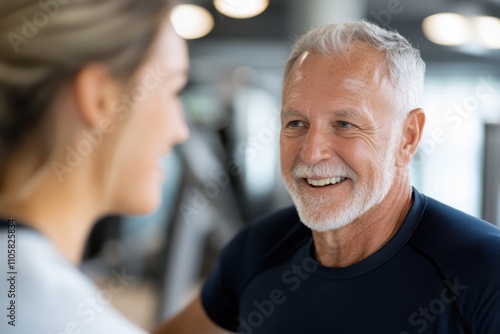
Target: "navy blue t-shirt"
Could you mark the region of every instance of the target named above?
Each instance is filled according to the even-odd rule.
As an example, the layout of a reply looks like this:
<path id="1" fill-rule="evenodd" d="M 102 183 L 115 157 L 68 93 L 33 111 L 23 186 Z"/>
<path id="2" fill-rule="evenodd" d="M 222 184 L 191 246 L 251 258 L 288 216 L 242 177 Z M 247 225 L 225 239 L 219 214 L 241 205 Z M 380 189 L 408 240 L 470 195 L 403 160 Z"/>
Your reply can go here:
<path id="1" fill-rule="evenodd" d="M 320 265 L 314 258 L 314 246 L 311 231 L 301 223 L 294 207 L 284 209 L 244 228 L 222 251 L 215 269 L 205 282 L 202 292 L 202 303 L 207 314 L 218 325 L 228 330 L 245 334 L 312 333 L 316 334 L 373 333 L 389 334 L 428 333 L 471 333 L 500 334 L 500 229 L 421 194 L 414 189 L 412 206 L 400 229 L 392 239 L 378 251 L 360 262 L 345 268 L 329 268 Z"/>

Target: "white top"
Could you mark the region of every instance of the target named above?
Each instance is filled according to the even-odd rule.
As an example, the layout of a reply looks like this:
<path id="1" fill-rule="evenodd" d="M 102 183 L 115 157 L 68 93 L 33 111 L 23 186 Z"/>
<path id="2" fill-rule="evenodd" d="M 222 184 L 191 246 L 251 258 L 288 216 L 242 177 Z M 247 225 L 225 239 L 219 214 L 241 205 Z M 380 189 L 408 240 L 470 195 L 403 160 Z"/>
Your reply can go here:
<path id="1" fill-rule="evenodd" d="M 16 235 L 16 256 L 14 270 L 15 274 L 9 274 L 12 270 L 8 264 L 8 246 L 6 229 L 0 229 L 0 333 L 65 334 L 107 334 L 111 333 L 130 334 L 146 334 L 143 330 L 134 325 L 116 311 L 110 303 L 114 296 L 124 290 L 130 281 L 132 277 L 117 271 L 112 272 L 113 277 L 102 291 L 98 290 L 89 279 L 82 274 L 78 269 L 64 258 L 46 238 L 34 231 L 22 229 L 17 226 Z M 12 308 L 11 303 L 15 303 L 15 318 L 11 314 Z M 15 320 L 15 327 L 10 325 Z"/>

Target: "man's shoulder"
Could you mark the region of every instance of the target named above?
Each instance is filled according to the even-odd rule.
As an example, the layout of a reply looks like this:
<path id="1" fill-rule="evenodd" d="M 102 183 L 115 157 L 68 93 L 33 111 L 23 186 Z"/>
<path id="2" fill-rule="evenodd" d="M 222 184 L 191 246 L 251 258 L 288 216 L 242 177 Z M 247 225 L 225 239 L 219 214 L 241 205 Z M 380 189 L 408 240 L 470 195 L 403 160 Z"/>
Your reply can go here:
<path id="1" fill-rule="evenodd" d="M 460 211 L 430 198 L 426 198 L 426 204 L 416 230 L 410 241 L 411 246 L 417 249 L 428 261 L 429 265 L 434 267 L 452 283 L 458 293 L 457 304 L 460 312 L 463 316 L 466 323 L 474 327 L 474 332 L 491 332 L 492 328 L 499 328 L 495 316 L 500 308 L 500 266 L 498 266 L 498 260 L 500 256 L 500 229 L 489 223 Z M 463 296 L 459 295 L 464 291 Z"/>
<path id="2" fill-rule="evenodd" d="M 500 229 L 494 225 L 485 221 L 442 203 L 434 199 L 427 197 L 427 203 L 421 219 L 426 229 L 432 230 L 440 236 L 451 241 L 461 241 L 462 246 L 472 246 L 473 244 L 482 243 L 488 241 L 500 244 Z"/>
<path id="3" fill-rule="evenodd" d="M 421 216 L 419 224 L 411 240 L 413 244 L 433 257 L 438 263 L 445 267 L 461 267 L 470 269 L 470 265 L 482 266 L 484 270 L 492 270 L 493 263 L 497 263 L 500 255 L 500 229 L 492 224 L 458 210 L 427 196 L 426 204 Z"/>

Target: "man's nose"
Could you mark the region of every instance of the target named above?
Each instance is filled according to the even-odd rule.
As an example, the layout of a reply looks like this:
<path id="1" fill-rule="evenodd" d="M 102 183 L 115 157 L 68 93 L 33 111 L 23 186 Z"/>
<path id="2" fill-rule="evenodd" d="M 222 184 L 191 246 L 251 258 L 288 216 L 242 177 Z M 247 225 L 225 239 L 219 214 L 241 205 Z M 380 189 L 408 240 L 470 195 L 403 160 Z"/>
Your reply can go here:
<path id="1" fill-rule="evenodd" d="M 332 159 L 335 155 L 335 136 L 332 131 L 332 129 L 315 126 L 316 127 L 310 127 L 305 137 L 301 151 L 300 157 L 307 165 L 312 165 L 324 160 L 328 160 Z"/>

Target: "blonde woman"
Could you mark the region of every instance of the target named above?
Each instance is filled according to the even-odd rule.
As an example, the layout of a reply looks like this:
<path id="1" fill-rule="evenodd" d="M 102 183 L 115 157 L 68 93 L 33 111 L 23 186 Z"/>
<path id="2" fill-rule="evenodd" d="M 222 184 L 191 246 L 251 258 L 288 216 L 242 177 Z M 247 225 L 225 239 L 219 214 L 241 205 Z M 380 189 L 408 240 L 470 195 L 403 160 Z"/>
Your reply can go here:
<path id="1" fill-rule="evenodd" d="M 185 140 L 188 135 L 178 96 L 187 79 L 188 62 L 186 45 L 174 32 L 167 19 L 169 7 L 165 0 L 17 0 L 0 2 L 0 137 L 0 333 L 118 333 L 123 334 L 144 333 L 111 308 L 106 298 L 77 269 L 89 231 L 98 218 L 111 213 L 128 214 L 141 214 L 151 212 L 158 205 L 163 174 L 159 162 L 175 145 Z"/>

